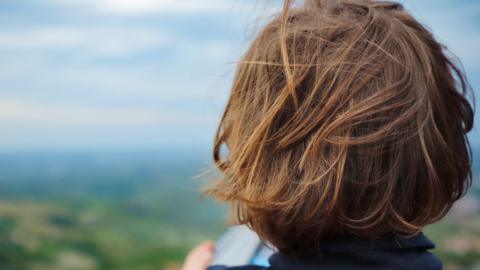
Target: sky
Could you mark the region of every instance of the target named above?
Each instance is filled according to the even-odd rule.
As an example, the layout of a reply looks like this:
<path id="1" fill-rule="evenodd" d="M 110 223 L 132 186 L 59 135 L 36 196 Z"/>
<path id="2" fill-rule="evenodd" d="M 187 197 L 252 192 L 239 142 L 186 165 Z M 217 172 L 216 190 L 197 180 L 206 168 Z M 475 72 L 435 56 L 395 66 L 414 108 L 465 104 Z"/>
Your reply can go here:
<path id="1" fill-rule="evenodd" d="M 0 0 L 0 151 L 72 150 L 173 149 L 210 149 L 217 123 L 228 95 L 235 65 L 262 21 L 279 8 L 279 2 L 270 0 Z M 480 0 L 406 0 L 400 2 L 432 30 L 435 36 L 460 58 L 474 89 L 480 89 Z M 478 126 L 470 136 L 473 145 L 480 148 L 480 132 Z"/>

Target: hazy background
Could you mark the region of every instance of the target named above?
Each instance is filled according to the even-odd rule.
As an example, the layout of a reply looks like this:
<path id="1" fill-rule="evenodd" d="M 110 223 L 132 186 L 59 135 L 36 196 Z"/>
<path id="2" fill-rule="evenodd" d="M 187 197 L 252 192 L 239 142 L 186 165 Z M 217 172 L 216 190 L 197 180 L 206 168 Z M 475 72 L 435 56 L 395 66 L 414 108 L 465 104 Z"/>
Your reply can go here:
<path id="1" fill-rule="evenodd" d="M 213 134 L 228 93 L 235 64 L 262 20 L 280 7 L 279 1 L 229 0 L 0 0 L 0 269 L 175 269 L 187 250 L 201 239 L 217 237 L 222 230 L 223 209 L 208 201 L 198 201 L 198 182 L 191 178 L 211 163 L 210 152 Z M 480 2 L 473 0 L 399 1 L 430 28 L 436 36 L 461 59 L 476 95 L 480 97 Z M 476 126 L 470 137 L 474 153 L 474 185 L 470 195 L 459 204 L 450 217 L 426 232 L 437 241 L 439 255 L 447 262 L 447 269 L 480 269 L 479 149 L 480 145 L 479 116 L 477 112 Z"/>

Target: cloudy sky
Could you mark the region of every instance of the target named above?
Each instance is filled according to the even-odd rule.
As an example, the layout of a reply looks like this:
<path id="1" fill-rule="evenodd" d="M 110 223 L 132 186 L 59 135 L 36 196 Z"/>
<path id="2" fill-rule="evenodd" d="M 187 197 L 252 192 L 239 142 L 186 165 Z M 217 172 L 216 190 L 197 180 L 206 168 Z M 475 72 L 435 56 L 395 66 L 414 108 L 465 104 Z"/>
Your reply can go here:
<path id="1" fill-rule="evenodd" d="M 209 149 L 218 118 L 228 93 L 234 64 L 252 36 L 259 17 L 265 17 L 278 7 L 278 1 L 264 0 L 0 0 L 0 127 L 0 148 L 4 151 L 129 149 L 188 148 Z M 480 90 L 480 2 L 473 0 L 406 0 L 401 2 L 433 30 L 434 34 L 462 60 L 473 87 Z M 471 136 L 474 145 L 480 146 L 479 127 Z"/>

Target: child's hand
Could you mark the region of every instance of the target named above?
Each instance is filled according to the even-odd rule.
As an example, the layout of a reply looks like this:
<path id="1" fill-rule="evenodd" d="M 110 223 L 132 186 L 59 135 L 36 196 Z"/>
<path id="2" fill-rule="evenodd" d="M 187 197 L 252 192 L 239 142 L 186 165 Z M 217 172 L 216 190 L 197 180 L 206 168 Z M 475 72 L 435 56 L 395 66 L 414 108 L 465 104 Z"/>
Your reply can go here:
<path id="1" fill-rule="evenodd" d="M 213 258 L 214 250 L 214 244 L 210 241 L 206 241 L 196 247 L 192 250 L 190 252 L 187 256 L 183 265 L 182 270 L 206 270 L 210 264 Z"/>

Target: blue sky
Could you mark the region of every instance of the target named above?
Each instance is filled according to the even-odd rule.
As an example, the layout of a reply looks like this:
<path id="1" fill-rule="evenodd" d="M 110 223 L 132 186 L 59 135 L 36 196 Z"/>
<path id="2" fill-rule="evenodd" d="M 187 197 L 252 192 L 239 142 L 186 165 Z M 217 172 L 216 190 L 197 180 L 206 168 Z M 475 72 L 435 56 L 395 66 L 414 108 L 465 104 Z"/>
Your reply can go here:
<path id="1" fill-rule="evenodd" d="M 208 149 L 228 92 L 234 65 L 245 48 L 259 22 L 258 18 L 266 17 L 279 7 L 278 1 L 244 0 L 0 0 L 0 124 L 2 128 L 0 135 L 0 148 L 4 151 L 134 149 L 178 148 Z M 432 29 L 435 35 L 461 59 L 474 89 L 480 89 L 480 1 L 451 0 L 400 1 L 424 23 Z M 480 134 L 478 126 L 471 136 L 474 146 L 480 146 Z"/>

